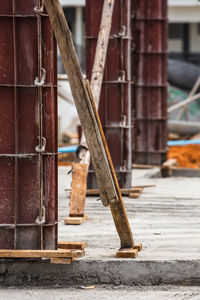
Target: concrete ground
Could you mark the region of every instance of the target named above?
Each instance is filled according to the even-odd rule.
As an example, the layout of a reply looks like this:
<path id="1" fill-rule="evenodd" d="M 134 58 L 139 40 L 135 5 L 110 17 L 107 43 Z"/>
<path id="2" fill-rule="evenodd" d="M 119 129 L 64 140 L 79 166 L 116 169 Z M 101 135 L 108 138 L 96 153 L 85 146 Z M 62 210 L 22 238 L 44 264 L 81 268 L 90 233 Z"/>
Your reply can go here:
<path id="1" fill-rule="evenodd" d="M 166 300 L 170 299 L 185 300 L 187 299 L 198 300 L 200 299 L 200 287 L 192 287 L 170 286 L 148 287 L 132 287 L 122 286 L 118 287 L 114 286 L 103 286 L 97 286 L 93 289 L 87 290 L 81 289 L 81 287 L 73 287 L 62 289 L 58 288 L 40 289 L 30 288 L 16 289 L 10 288 L 4 289 L 0 289 L 0 299 L 17 300 L 25 299 L 26 300 L 32 299 L 43 300 L 64 300 L 68 299 L 79 300 L 79 299 L 84 300 L 92 299 L 93 300 L 109 300 L 107 299 L 120 300 L 122 299 L 131 300 L 135 299 L 140 300 Z"/>
<path id="2" fill-rule="evenodd" d="M 78 299 L 76 295 L 92 295 L 93 299 L 110 299 L 109 293 L 114 297 L 118 298 L 123 297 L 124 289 L 120 288 L 120 293 L 114 293 L 111 287 L 102 294 L 102 298 L 99 285 L 110 285 L 114 284 L 117 288 L 122 285 L 126 285 L 128 290 L 127 300 L 137 292 L 137 299 L 154 299 L 149 296 L 155 285 L 168 284 L 176 284 L 177 287 L 159 287 L 155 288 L 156 299 L 174 298 L 179 299 L 200 299 L 198 288 L 187 287 L 183 288 L 177 285 L 200 286 L 200 186 L 198 178 L 157 178 L 157 169 L 149 170 L 134 170 L 133 185 L 155 184 L 153 188 L 146 188 L 140 198 L 136 199 L 123 197 L 134 237 L 136 242 L 143 244 L 143 249 L 136 259 L 115 259 L 115 253 L 121 245 L 113 222 L 109 207 L 105 207 L 94 197 L 87 197 L 85 212 L 89 215 L 89 220 L 81 225 L 71 226 L 66 226 L 63 221 L 68 215 L 69 200 L 65 189 L 70 187 L 71 178 L 66 167 L 59 167 L 59 241 L 88 241 L 88 246 L 85 256 L 77 260 L 70 265 L 56 265 L 50 264 L 46 261 L 33 261 L 29 260 L 15 261 L 0 261 L 0 284 L 11 286 L 23 286 L 32 285 L 53 287 L 54 286 L 65 287 L 75 285 L 94 285 L 99 287 L 91 291 L 67 289 L 67 293 L 72 294 L 74 299 Z M 41 294 L 37 298 L 43 295 L 42 299 L 48 295 L 47 299 L 51 299 L 56 291 L 52 290 L 45 291 L 41 290 Z M 135 285 L 152 286 L 148 288 L 128 288 Z M 65 299 L 65 291 L 61 289 L 60 299 Z M 2 293 L 8 293 L 4 290 L 0 290 L 0 300 L 5 298 Z M 24 293 L 29 293 L 29 290 L 23 290 Z M 39 289 L 33 291 L 37 295 Z"/>
<path id="3" fill-rule="evenodd" d="M 199 178 L 151 178 L 157 170 L 134 170 L 133 174 L 133 185 L 144 185 L 155 184 L 155 187 L 145 189 L 140 198 L 136 199 L 123 197 L 134 237 L 135 241 L 143 244 L 143 250 L 139 254 L 137 261 L 144 260 L 196 260 L 200 259 L 200 241 L 199 237 L 200 231 L 200 189 Z M 89 216 L 89 220 L 80 226 L 69 226 L 64 225 L 63 220 L 68 214 L 69 199 L 67 199 L 67 193 L 64 189 L 70 186 L 71 178 L 67 173 L 66 168 L 60 166 L 59 171 L 59 240 L 88 241 L 88 247 L 86 250 L 86 256 L 82 259 L 107 258 L 114 257 L 115 253 L 120 245 L 118 237 L 109 208 L 102 205 L 101 201 L 97 201 L 97 197 L 88 197 L 86 201 L 86 212 Z"/>

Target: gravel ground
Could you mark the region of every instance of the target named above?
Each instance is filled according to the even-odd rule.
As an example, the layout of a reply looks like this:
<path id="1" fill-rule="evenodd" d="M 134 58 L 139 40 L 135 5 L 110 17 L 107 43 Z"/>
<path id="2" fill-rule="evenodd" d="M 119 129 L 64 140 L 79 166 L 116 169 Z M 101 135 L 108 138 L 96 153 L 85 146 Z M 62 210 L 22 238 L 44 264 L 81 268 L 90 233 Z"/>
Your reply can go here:
<path id="1" fill-rule="evenodd" d="M 133 300 L 134 298 L 138 300 L 153 300 L 158 299 L 167 300 L 172 299 L 183 300 L 187 299 L 198 300 L 200 299 L 200 287 L 182 286 L 162 286 L 144 287 L 136 286 L 138 287 L 110 286 L 95 286 L 95 288 L 87 290 L 83 289 L 80 287 L 73 287 L 65 289 L 55 288 L 48 289 L 34 288 L 36 289 L 31 288 L 15 289 L 14 288 L 0 289 L 0 299 L 15 300 L 27 300 L 31 299 L 44 300 L 60 300 L 71 299 L 75 300 L 84 299 L 101 300 L 106 299 L 119 299 Z"/>

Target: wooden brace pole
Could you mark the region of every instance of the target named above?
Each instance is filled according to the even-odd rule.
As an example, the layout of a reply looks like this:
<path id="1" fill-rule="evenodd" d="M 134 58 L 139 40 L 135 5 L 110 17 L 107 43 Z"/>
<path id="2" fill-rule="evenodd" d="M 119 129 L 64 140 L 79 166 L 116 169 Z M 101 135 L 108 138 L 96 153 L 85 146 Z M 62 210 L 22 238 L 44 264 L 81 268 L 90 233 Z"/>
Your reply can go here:
<path id="1" fill-rule="evenodd" d="M 104 205 L 110 204 L 110 208 L 112 213 L 115 225 L 121 241 L 121 248 L 130 248 L 134 247 L 134 242 L 121 194 L 113 165 L 99 118 L 95 105 L 90 85 L 84 80 L 74 47 L 70 31 L 61 6 L 58 0 L 45 0 L 46 8 L 59 46 L 62 59 L 69 81 L 77 110 L 86 138 L 87 143 L 91 156 L 100 192 L 101 199 Z"/>
<path id="2" fill-rule="evenodd" d="M 101 21 L 96 48 L 94 61 L 90 83 L 94 99 L 97 108 L 97 110 L 99 106 L 101 90 L 104 72 L 105 65 L 108 46 L 112 21 L 113 12 L 115 0 L 104 0 Z M 90 156 L 87 152 L 84 159 L 82 155 L 80 155 L 80 162 L 83 163 L 90 164 Z M 81 138 L 81 145 L 85 145 L 86 147 L 86 142 L 84 134 L 83 134 Z"/>
<path id="3" fill-rule="evenodd" d="M 96 48 L 94 61 L 90 83 L 97 110 L 99 106 L 101 90 L 104 72 L 105 65 L 108 46 L 112 21 L 113 12 L 115 0 L 104 0 L 101 21 Z M 77 152 L 77 163 L 73 164 L 72 173 L 72 188 L 70 196 L 69 215 L 70 217 L 83 216 L 84 214 L 86 194 L 87 185 L 87 181 L 88 171 L 90 163 L 90 153 L 86 141 L 85 136 L 82 132 L 81 142 Z M 78 174 L 82 168 L 82 174 L 81 178 Z"/>

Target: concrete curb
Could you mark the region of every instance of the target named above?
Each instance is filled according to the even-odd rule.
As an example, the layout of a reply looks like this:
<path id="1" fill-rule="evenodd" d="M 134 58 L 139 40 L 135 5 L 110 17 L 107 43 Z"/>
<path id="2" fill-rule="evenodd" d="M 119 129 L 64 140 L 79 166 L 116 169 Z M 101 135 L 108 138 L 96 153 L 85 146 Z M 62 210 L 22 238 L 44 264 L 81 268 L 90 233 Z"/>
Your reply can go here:
<path id="1" fill-rule="evenodd" d="M 200 260 L 161 261 L 141 260 L 128 260 L 124 259 L 118 260 L 109 259 L 99 260 L 84 259 L 75 261 L 72 265 L 54 265 L 46 262 L 30 261 L 21 261 L 19 262 L 7 261 L 0 263 L 0 281 L 2 285 L 27 286 L 51 286 L 55 285 L 64 286 L 80 284 L 90 284 L 143 285 L 174 284 L 199 284 L 200 282 Z"/>

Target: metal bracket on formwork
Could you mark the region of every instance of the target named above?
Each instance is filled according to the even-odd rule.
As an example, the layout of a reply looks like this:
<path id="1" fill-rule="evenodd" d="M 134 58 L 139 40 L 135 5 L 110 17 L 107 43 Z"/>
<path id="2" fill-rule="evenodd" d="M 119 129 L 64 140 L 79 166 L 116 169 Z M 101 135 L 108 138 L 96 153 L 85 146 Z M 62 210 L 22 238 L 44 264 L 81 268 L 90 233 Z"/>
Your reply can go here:
<path id="1" fill-rule="evenodd" d="M 46 148 L 46 138 L 42 137 L 42 145 L 40 146 L 41 145 L 37 145 L 35 148 L 36 152 L 41 153 L 45 152 Z M 40 139 L 40 137 L 37 138 Z"/>
<path id="2" fill-rule="evenodd" d="M 120 70 L 118 78 L 118 82 L 125 83 L 126 76 L 126 72 L 124 70 Z"/>
<path id="3" fill-rule="evenodd" d="M 42 75 L 41 78 L 40 82 L 37 76 L 34 81 L 34 85 L 37 87 L 43 87 L 45 84 L 46 74 L 46 70 L 43 68 L 41 68 Z"/>
<path id="4" fill-rule="evenodd" d="M 124 37 L 126 34 L 126 26 L 122 25 L 120 29 L 119 35 L 120 37 Z"/>
<path id="5" fill-rule="evenodd" d="M 42 0 L 42 4 L 40 8 L 39 7 L 35 7 L 34 10 L 35 12 L 41 14 L 39 13 L 43 13 L 44 9 L 44 4 L 45 6 L 44 0 Z"/>
<path id="6" fill-rule="evenodd" d="M 126 164 L 126 160 L 123 161 L 123 166 L 120 166 L 120 172 L 122 173 L 126 173 L 127 171 Z"/>
<path id="7" fill-rule="evenodd" d="M 129 37 L 127 33 L 126 35 L 126 28 L 127 30 L 126 26 L 122 25 L 119 32 L 114 34 L 110 36 L 111 39 L 116 38 L 128 39 L 131 37 Z"/>
<path id="8" fill-rule="evenodd" d="M 122 128 L 126 128 L 127 126 L 126 127 L 127 123 L 127 116 L 125 115 L 121 115 L 120 127 Z"/>
<path id="9" fill-rule="evenodd" d="M 46 220 L 46 210 L 43 204 L 41 211 L 42 212 L 42 216 L 38 216 L 35 221 L 36 225 L 40 226 L 44 224 L 45 224 Z"/>

